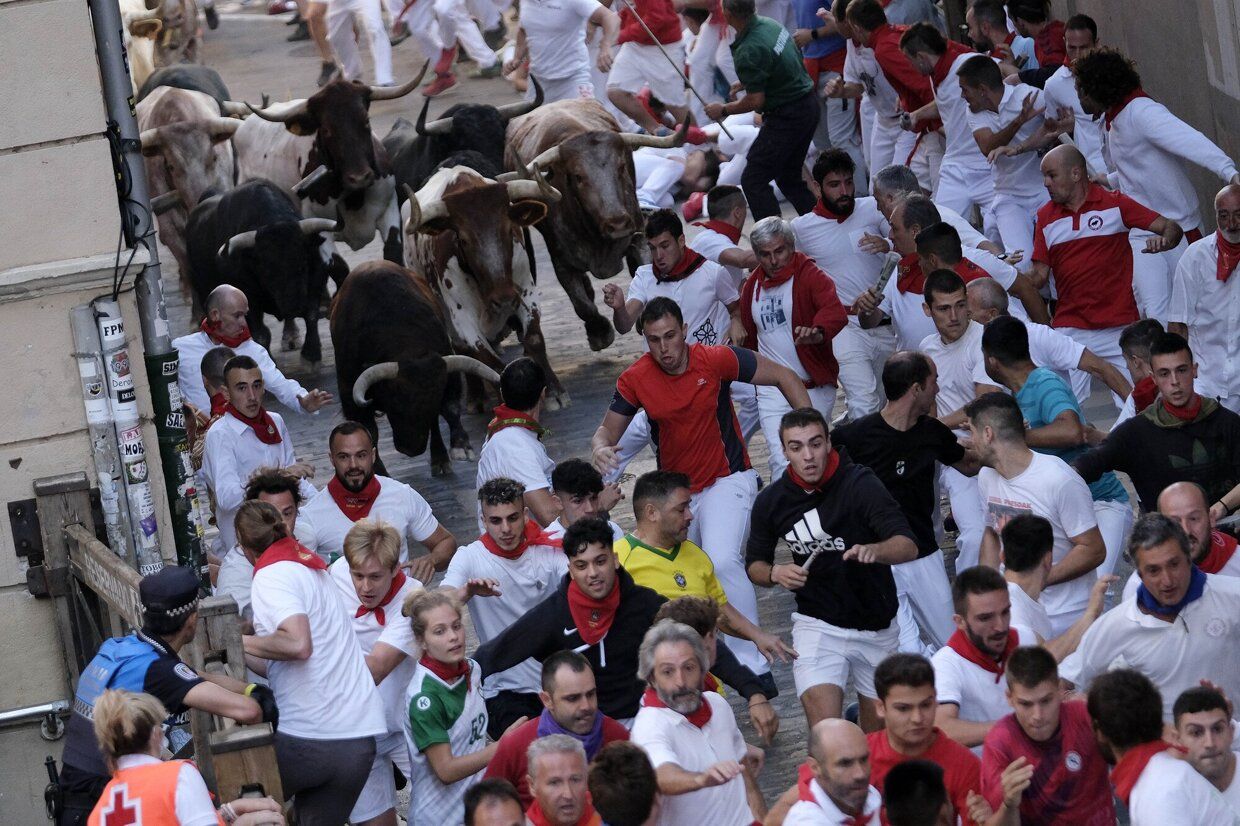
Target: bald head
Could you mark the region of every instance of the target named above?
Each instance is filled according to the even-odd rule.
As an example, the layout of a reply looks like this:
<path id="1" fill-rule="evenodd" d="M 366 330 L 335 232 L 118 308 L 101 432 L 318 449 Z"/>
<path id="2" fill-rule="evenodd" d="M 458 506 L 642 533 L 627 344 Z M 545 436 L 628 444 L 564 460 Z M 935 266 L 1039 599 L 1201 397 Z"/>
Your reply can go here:
<path id="1" fill-rule="evenodd" d="M 1188 536 L 1190 547 L 1190 554 L 1194 562 L 1198 562 L 1208 553 L 1212 539 L 1211 533 L 1213 528 L 1209 514 L 1209 501 L 1203 488 L 1194 482 L 1183 481 L 1170 484 L 1159 494 L 1156 505 L 1159 513 L 1177 522 Z"/>
<path id="2" fill-rule="evenodd" d="M 811 729 L 809 750 L 816 781 L 843 812 L 857 816 L 863 810 L 869 790 L 870 756 L 868 742 L 862 730 L 855 724 L 842 719 L 830 718 L 819 722 Z"/>
<path id="3" fill-rule="evenodd" d="M 972 320 L 984 325 L 999 316 L 1008 314 L 1008 295 L 1001 285 L 993 278 L 977 278 L 967 284 L 968 306 Z"/>
<path id="4" fill-rule="evenodd" d="M 1058 204 L 1067 205 L 1078 208 L 1083 201 L 1089 185 L 1089 180 L 1085 158 L 1074 145 L 1060 145 L 1049 151 L 1042 160 L 1040 166 L 1044 184 L 1052 201 Z"/>
<path id="5" fill-rule="evenodd" d="M 240 303 L 248 304 L 245 294 L 239 289 L 229 284 L 222 284 L 211 291 L 207 298 L 206 307 L 208 313 L 215 311 L 223 312 L 226 307 Z"/>
<path id="6" fill-rule="evenodd" d="M 1076 146 L 1066 144 L 1062 144 L 1051 149 L 1044 157 L 1042 163 L 1043 170 L 1049 164 L 1057 164 L 1064 169 L 1086 169 L 1086 159 Z"/>
<path id="7" fill-rule="evenodd" d="M 247 329 L 247 317 L 249 310 L 248 299 L 241 290 L 231 285 L 224 284 L 217 287 L 209 294 L 206 304 L 207 319 L 216 326 L 220 334 L 227 337 L 236 337 Z"/>
<path id="8" fill-rule="evenodd" d="M 811 729 L 809 752 L 819 762 L 830 761 L 833 755 L 849 752 L 864 751 L 868 754 L 868 744 L 864 733 L 859 726 L 847 720 L 836 718 L 828 718 L 818 723 Z"/>
<path id="9" fill-rule="evenodd" d="M 1215 199 L 1216 219 L 1219 233 L 1231 243 L 1240 243 L 1240 185 L 1230 184 L 1221 189 L 1217 194 Z"/>

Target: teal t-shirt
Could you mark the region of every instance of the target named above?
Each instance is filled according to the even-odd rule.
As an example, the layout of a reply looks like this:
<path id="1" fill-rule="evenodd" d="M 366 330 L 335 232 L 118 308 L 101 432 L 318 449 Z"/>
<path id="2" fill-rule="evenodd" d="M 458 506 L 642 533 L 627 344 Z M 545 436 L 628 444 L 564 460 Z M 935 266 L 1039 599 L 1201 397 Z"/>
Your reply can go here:
<path id="1" fill-rule="evenodd" d="M 1070 386 L 1057 374 L 1047 368 L 1037 367 L 1029 376 L 1026 382 L 1015 396 L 1023 415 L 1031 429 L 1048 425 L 1065 410 L 1071 410 L 1084 422 L 1084 414 Z M 1109 501 L 1128 502 L 1128 494 L 1113 472 L 1107 472 L 1089 486 L 1094 501 Z M 1085 445 L 1073 448 L 1033 448 L 1039 452 L 1056 456 L 1069 464 L 1086 450 Z"/>

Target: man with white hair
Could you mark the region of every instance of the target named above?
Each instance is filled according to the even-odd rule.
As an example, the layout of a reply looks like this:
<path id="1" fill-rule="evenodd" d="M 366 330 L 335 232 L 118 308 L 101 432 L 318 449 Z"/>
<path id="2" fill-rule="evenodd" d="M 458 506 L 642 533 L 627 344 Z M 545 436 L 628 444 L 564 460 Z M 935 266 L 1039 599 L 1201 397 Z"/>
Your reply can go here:
<path id="1" fill-rule="evenodd" d="M 527 751 L 528 779 L 533 801 L 526 812 L 527 822 L 539 826 L 602 826 L 602 820 L 590 801 L 587 784 L 588 766 L 582 741 L 564 734 L 552 734 L 532 741 Z"/>
<path id="2" fill-rule="evenodd" d="M 881 169 L 875 174 L 871 183 L 871 190 L 885 219 L 890 222 L 896 204 L 907 196 L 924 194 L 914 172 L 907 165 L 892 164 Z M 990 241 L 960 214 L 950 207 L 936 202 L 940 220 L 949 224 L 956 229 L 963 245 L 987 251 L 998 256 L 1004 252 L 1001 247 Z M 893 245 L 885 238 L 871 236 L 863 239 L 864 245 L 879 247 L 876 251 L 891 250 Z"/>
<path id="3" fill-rule="evenodd" d="M 632 730 L 632 742 L 644 748 L 655 768 L 663 801 L 658 824 L 668 826 L 691 823 L 709 823 L 713 826 L 748 826 L 763 813 L 750 808 L 749 799 L 760 798 L 754 779 L 741 763 L 748 752 L 729 703 L 718 693 L 702 689 L 710 660 L 701 636 L 687 625 L 664 619 L 648 630 L 640 647 L 638 677 L 648 684 Z"/>

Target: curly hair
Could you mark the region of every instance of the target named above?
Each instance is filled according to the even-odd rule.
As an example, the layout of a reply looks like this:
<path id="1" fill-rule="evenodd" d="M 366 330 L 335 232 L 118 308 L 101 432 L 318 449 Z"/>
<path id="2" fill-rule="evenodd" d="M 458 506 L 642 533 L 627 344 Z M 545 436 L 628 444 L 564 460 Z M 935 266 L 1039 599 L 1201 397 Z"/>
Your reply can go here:
<path id="1" fill-rule="evenodd" d="M 1119 103 L 1142 84 L 1134 62 L 1115 49 L 1104 47 L 1078 58 L 1073 68 L 1080 91 L 1103 108 L 1110 108 Z"/>

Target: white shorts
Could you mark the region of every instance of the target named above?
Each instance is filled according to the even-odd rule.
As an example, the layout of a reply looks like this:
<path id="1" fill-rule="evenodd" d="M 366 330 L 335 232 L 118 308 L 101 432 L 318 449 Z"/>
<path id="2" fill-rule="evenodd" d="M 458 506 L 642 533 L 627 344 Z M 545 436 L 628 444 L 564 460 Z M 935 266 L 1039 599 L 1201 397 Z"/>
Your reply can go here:
<path id="1" fill-rule="evenodd" d="M 376 737 L 376 755 L 366 782 L 350 814 L 349 821 L 355 823 L 374 818 L 390 809 L 395 809 L 398 803 L 393 772 L 393 763 L 399 768 L 406 778 L 412 778 L 412 768 L 404 733 L 398 732 Z"/>
<path id="2" fill-rule="evenodd" d="M 607 89 L 615 88 L 634 94 L 640 92 L 644 86 L 649 86 L 653 95 L 666 105 L 679 107 L 686 105 L 686 92 L 683 79 L 657 46 L 628 42 L 621 45 L 615 57 L 607 82 Z M 685 61 L 685 50 L 682 42 L 662 46 L 683 71 Z"/>
<path id="3" fill-rule="evenodd" d="M 588 67 L 583 67 L 578 73 L 567 78 L 547 79 L 539 76 L 534 72 L 543 91 L 545 104 L 563 100 L 590 99 L 595 97 L 594 87 Z M 526 100 L 533 100 L 535 96 L 534 84 L 530 82 L 525 96 Z"/>
<path id="4" fill-rule="evenodd" d="M 799 697 L 815 686 L 826 684 L 846 689 L 850 673 L 858 694 L 869 699 L 877 699 L 874 684 L 874 671 L 883 660 L 899 649 L 899 629 L 895 620 L 883 631 L 867 631 L 839 628 L 824 621 L 793 612 L 792 645 L 799 655 L 794 662 L 794 683 Z"/>

